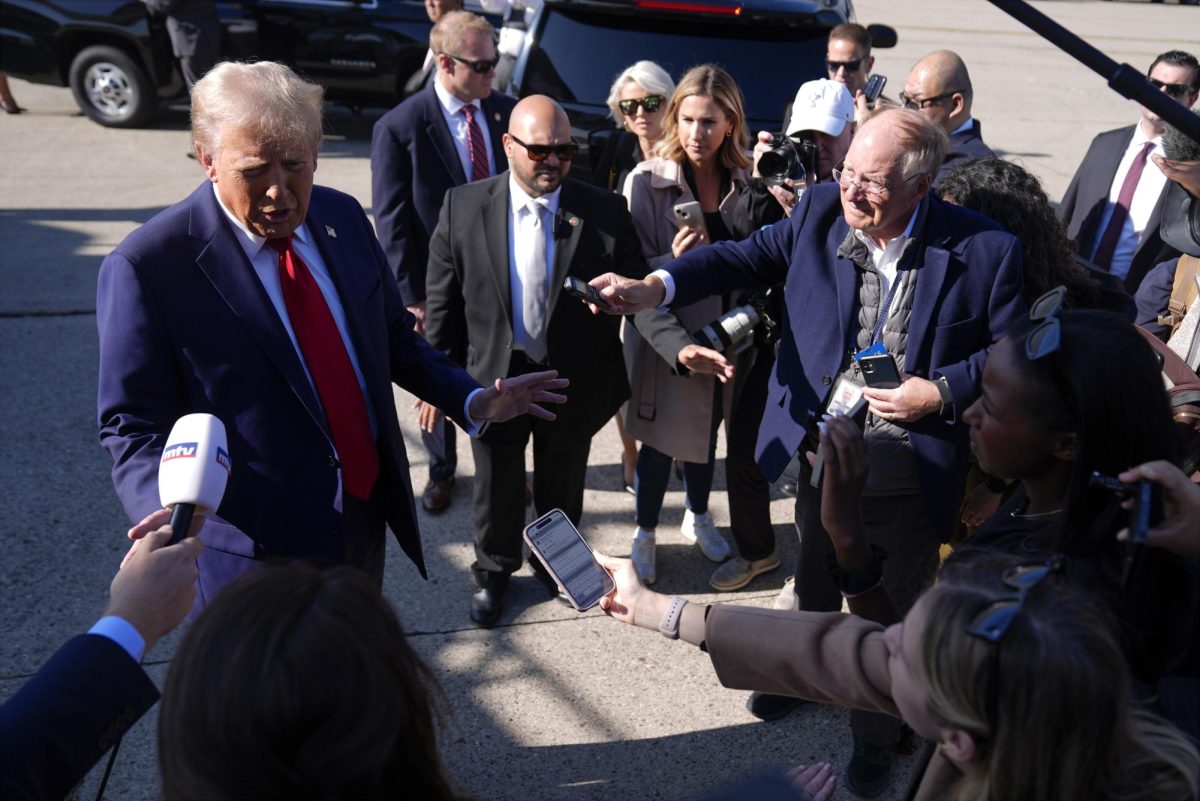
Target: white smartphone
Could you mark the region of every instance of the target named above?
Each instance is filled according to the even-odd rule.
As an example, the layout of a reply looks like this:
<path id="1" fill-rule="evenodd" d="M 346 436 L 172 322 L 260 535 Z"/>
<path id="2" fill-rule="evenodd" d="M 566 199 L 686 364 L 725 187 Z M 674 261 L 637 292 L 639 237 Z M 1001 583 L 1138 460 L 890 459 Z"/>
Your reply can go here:
<path id="1" fill-rule="evenodd" d="M 703 232 L 705 239 L 708 240 L 707 231 L 701 206 L 698 200 L 676 204 L 673 208 L 677 227 L 689 226 L 696 230 Z"/>
<path id="2" fill-rule="evenodd" d="M 590 609 L 615 588 L 612 577 L 596 560 L 590 547 L 564 513 L 559 509 L 553 509 L 524 528 L 524 540 L 546 568 L 575 608 L 579 611 Z"/>

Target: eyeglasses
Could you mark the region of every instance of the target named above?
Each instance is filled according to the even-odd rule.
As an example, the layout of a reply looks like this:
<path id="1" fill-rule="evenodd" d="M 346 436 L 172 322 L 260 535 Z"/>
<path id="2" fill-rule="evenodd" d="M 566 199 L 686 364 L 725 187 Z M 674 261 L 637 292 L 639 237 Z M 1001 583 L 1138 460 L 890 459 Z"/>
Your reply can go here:
<path id="1" fill-rule="evenodd" d="M 1152 78 L 1147 78 L 1151 84 L 1161 91 L 1163 91 L 1169 96 L 1176 99 L 1182 98 L 1194 90 L 1191 85 L 1168 83 Z"/>
<path id="2" fill-rule="evenodd" d="M 482 75 L 494 70 L 499 61 L 499 57 L 489 60 L 481 60 L 473 61 L 448 53 L 441 53 L 452 59 L 469 67 L 474 73 Z"/>
<path id="3" fill-rule="evenodd" d="M 902 104 L 906 109 L 915 110 L 920 110 L 952 97 L 960 92 L 958 89 L 932 97 L 921 99 L 913 98 L 902 92 L 898 95 Z"/>
<path id="4" fill-rule="evenodd" d="M 625 116 L 635 116 L 639 105 L 648 113 L 654 113 L 658 111 L 665 99 L 663 95 L 651 95 L 638 99 L 630 99 L 618 101 L 618 107 Z"/>
<path id="5" fill-rule="evenodd" d="M 858 71 L 862 63 L 862 58 L 850 61 L 833 61 L 827 59 L 825 63 L 829 74 L 836 74 L 841 68 L 845 68 L 847 72 L 853 72 Z"/>
<path id="6" fill-rule="evenodd" d="M 985 640 L 992 646 L 988 678 L 987 699 L 987 720 L 992 739 L 996 736 L 998 720 L 1000 657 L 1000 643 L 1011 628 L 1014 621 L 1020 612 L 1029 593 L 1050 574 L 1060 570 L 1066 560 L 1060 555 L 1056 555 L 1042 563 L 1012 565 L 1002 574 L 1001 579 L 1004 585 L 1017 591 L 1014 595 L 1005 596 L 990 603 L 977 613 L 967 628 L 968 633 Z"/>
<path id="7" fill-rule="evenodd" d="M 1025 354 L 1030 361 L 1036 361 L 1058 351 L 1061 345 L 1061 324 L 1057 316 L 1064 304 L 1067 292 L 1066 287 L 1060 285 L 1039 297 L 1030 307 L 1029 318 L 1033 322 L 1042 321 L 1030 331 L 1025 340 Z"/>
<path id="8" fill-rule="evenodd" d="M 580 145 L 573 140 L 571 142 L 557 145 L 531 144 L 526 144 L 510 133 L 509 137 L 512 141 L 525 148 L 530 159 L 535 162 L 543 162 L 553 153 L 560 162 L 569 162 L 577 155 Z"/>
<path id="9" fill-rule="evenodd" d="M 870 199 L 877 201 L 881 200 L 886 193 L 890 191 L 890 187 L 873 180 L 859 181 L 852 178 L 850 174 L 845 171 L 834 168 L 832 172 L 832 176 L 842 189 L 847 190 L 853 187 L 857 189 Z M 921 173 L 903 178 L 906 183 L 916 178 L 920 177 Z"/>

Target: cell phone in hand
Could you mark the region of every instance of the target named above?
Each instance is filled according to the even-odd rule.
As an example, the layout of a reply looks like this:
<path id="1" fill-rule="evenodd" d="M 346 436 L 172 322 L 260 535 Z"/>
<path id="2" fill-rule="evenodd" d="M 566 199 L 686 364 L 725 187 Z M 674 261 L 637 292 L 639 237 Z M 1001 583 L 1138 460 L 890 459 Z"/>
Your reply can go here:
<path id="1" fill-rule="evenodd" d="M 575 608 L 582 612 L 595 606 L 599 600 L 612 591 L 615 585 L 611 576 L 597 561 L 590 547 L 564 513 L 559 509 L 553 509 L 525 528 L 523 536 L 530 549 L 543 564 Z"/>
<path id="2" fill-rule="evenodd" d="M 826 414 L 849 417 L 862 428 L 868 403 L 862 392 L 862 388 L 842 377 L 835 386 L 826 404 Z M 816 436 L 816 451 L 810 479 L 810 487 L 820 488 L 823 475 L 824 459 L 823 445 L 820 444 L 819 436 Z"/>
<path id="3" fill-rule="evenodd" d="M 887 77 L 879 74 L 873 74 L 869 77 L 864 89 L 864 94 L 868 103 L 874 103 L 882 93 L 887 81 Z"/>
<path id="4" fill-rule="evenodd" d="M 890 389 L 898 387 L 901 382 L 901 376 L 894 356 L 890 352 L 863 356 L 857 360 L 862 373 L 865 384 L 870 387 L 880 389 Z"/>
<path id="5" fill-rule="evenodd" d="M 564 280 L 562 289 L 569 294 L 586 302 L 590 303 L 603 310 L 611 310 L 611 304 L 600 294 L 599 290 L 579 278 L 572 276 L 567 276 Z"/>
<path id="6" fill-rule="evenodd" d="M 706 240 L 708 239 L 702 208 L 698 201 L 691 201 L 677 204 L 673 207 L 673 211 L 677 227 L 681 228 L 686 225 L 701 232 Z"/>

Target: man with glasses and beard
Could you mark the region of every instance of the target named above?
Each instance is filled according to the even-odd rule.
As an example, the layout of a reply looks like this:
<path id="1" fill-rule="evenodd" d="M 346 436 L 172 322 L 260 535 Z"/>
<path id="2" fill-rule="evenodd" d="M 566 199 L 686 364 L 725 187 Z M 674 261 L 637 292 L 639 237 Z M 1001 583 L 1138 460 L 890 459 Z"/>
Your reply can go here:
<path id="1" fill-rule="evenodd" d="M 534 453 L 533 501 L 537 516 L 557 507 L 578 527 L 582 511 L 584 482 L 591 439 L 629 396 L 617 316 L 593 316 L 587 307 L 561 290 L 567 276 L 586 281 L 609 271 L 638 280 L 647 272 L 640 243 L 622 196 L 566 178 L 578 150 L 565 112 L 550 98 L 534 94 L 517 103 L 502 143 L 510 170 L 495 177 L 456 187 L 447 193 L 430 247 L 425 328 L 429 341 L 475 375 L 518 376 L 553 364 L 569 382 L 569 408 L 564 404 L 555 420 L 489 426 L 472 444 L 476 470 L 474 489 L 476 536 L 473 573 L 478 589 L 471 601 L 471 620 L 483 627 L 497 622 L 510 575 L 521 567 L 526 445 L 532 436 Z M 534 561 L 535 574 L 557 594 L 553 581 Z"/>
<path id="2" fill-rule="evenodd" d="M 492 29 L 485 19 L 469 12 L 453 11 L 440 15 L 429 37 L 437 80 L 384 115 L 374 126 L 371 157 L 372 199 L 377 232 L 399 284 L 402 299 L 416 320 L 416 333 L 424 335 L 426 269 L 428 261 L 428 243 L 437 220 L 443 198 L 448 188 L 495 175 L 502 148 L 501 138 L 516 100 L 492 90 L 496 61 Z M 434 420 L 435 410 L 423 408 L 422 442 L 429 458 L 429 477 L 420 499 L 428 513 L 439 513 L 450 505 L 457 462 L 455 429 L 448 419 Z M 432 9 L 446 4 L 431 0 L 427 5 Z"/>
<path id="3" fill-rule="evenodd" d="M 1152 266 L 1176 258 L 1180 252 L 1164 242 L 1159 233 L 1169 181 L 1158 162 L 1164 155 L 1162 140 L 1164 120 L 1143 106 L 1138 124 L 1101 133 L 1092 142 L 1058 208 L 1080 255 L 1123 280 L 1127 291 L 1133 295 Z M 1157 56 L 1146 75 L 1157 88 L 1190 109 L 1200 95 L 1200 65 L 1195 56 L 1181 51 L 1170 51 Z"/>
<path id="4" fill-rule="evenodd" d="M 907 77 L 904 90 L 899 96 L 901 103 L 907 108 L 919 111 L 944 130 L 949 138 L 949 146 L 940 172 L 934 183 L 935 188 L 948 169 L 974 159 L 991 157 L 996 154 L 982 141 L 980 123 L 972 117 L 973 88 L 965 64 L 957 54 L 947 49 L 927 55 L 915 64 Z"/>

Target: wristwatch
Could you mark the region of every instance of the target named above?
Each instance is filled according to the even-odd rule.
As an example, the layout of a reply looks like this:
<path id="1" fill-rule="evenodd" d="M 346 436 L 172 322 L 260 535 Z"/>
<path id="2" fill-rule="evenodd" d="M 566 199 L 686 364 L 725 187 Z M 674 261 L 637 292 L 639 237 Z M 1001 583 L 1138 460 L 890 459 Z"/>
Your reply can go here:
<path id="1" fill-rule="evenodd" d="M 673 596 L 671 602 L 660 623 L 659 628 L 660 633 L 665 637 L 673 640 L 678 639 L 682 612 L 687 603 L 687 601 L 677 596 Z"/>
<path id="2" fill-rule="evenodd" d="M 953 404 L 954 400 L 946 376 L 940 376 L 933 381 L 938 389 L 940 396 L 942 405 L 939 412 L 940 415 L 944 415 Z"/>

